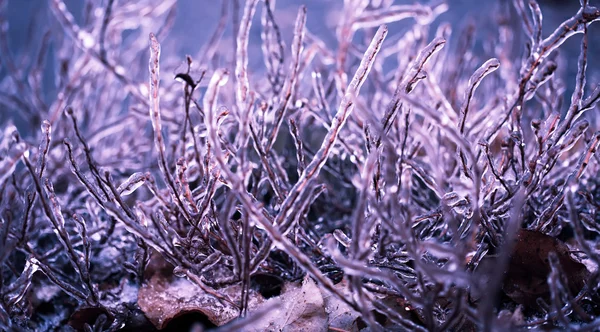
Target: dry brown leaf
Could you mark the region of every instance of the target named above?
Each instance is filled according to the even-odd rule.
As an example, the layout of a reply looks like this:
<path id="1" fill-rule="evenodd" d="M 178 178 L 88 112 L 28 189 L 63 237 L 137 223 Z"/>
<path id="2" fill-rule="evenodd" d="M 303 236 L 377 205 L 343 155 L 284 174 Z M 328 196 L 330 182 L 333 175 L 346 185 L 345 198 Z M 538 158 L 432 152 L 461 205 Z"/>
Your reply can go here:
<path id="1" fill-rule="evenodd" d="M 195 312 L 199 312 L 205 315 L 214 325 L 221 326 L 239 316 L 239 309 L 227 303 L 221 301 L 204 291 L 197 285 L 184 278 L 166 277 L 161 274 L 155 274 L 145 285 L 140 288 L 138 295 L 138 303 L 140 308 L 157 329 L 161 329 L 165 327 L 171 319 L 187 313 Z M 235 285 L 219 291 L 231 299 L 238 299 L 241 292 L 240 285 Z M 250 294 L 250 307 L 255 307 L 258 303 L 262 302 L 262 297 L 257 293 L 254 292 Z"/>
<path id="2" fill-rule="evenodd" d="M 584 285 L 589 274 L 585 265 L 574 259 L 568 246 L 558 239 L 540 232 L 522 229 L 518 232 L 507 270 L 505 272 L 502 288 L 505 294 L 514 301 L 531 308 L 538 308 L 537 299 L 539 297 L 548 300 L 550 296 L 550 289 L 546 280 L 551 270 L 548 255 L 554 251 L 559 259 L 560 265 L 565 274 L 565 278 L 568 282 L 568 287 L 572 294 L 577 294 Z M 486 257 L 477 269 L 484 272 L 492 268 L 497 260 L 493 257 Z M 475 293 L 471 295 L 477 299 L 484 295 Z M 485 272 L 480 275 L 485 278 Z"/>
<path id="3" fill-rule="evenodd" d="M 350 331 L 353 327 L 357 318 L 360 317 L 360 313 L 357 312 L 344 302 L 337 297 L 328 293 L 325 289 L 321 288 L 321 292 L 325 303 L 325 309 L 329 318 L 329 327 Z M 348 289 L 346 280 L 344 280 L 334 286 L 336 288 L 349 298 L 351 297 L 350 291 Z"/>
<path id="4" fill-rule="evenodd" d="M 297 286 L 291 283 L 285 285 L 281 295 L 268 300 L 256 308 L 258 312 L 262 307 L 274 305 L 277 309 L 268 313 L 254 325 L 242 329 L 246 332 L 261 331 L 305 331 L 310 332 L 327 331 L 328 327 L 328 317 L 325 307 L 325 303 L 320 290 L 312 279 L 306 276 L 301 286 Z"/>
<path id="5" fill-rule="evenodd" d="M 561 241 L 555 238 L 539 232 L 527 230 L 521 230 L 518 235 L 503 286 L 504 292 L 516 302 L 535 307 L 537 297 L 548 298 L 550 291 L 547 282 L 547 277 L 551 270 L 548 256 L 551 252 L 555 252 L 568 281 L 568 286 L 572 293 L 576 295 L 584 285 L 589 273 L 585 265 L 575 260 L 571 255 L 569 247 Z"/>

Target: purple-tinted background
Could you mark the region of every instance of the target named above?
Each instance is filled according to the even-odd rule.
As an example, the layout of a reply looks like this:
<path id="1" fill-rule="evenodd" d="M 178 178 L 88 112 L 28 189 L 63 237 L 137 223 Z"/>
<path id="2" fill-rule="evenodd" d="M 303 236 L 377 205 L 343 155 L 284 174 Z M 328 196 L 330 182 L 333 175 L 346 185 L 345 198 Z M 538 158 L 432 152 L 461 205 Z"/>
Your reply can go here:
<path id="1" fill-rule="evenodd" d="M 164 57 L 175 56 L 182 59 L 185 54 L 195 55 L 208 40 L 214 30 L 220 15 L 221 0 L 178 0 L 176 21 L 173 29 L 166 40 L 162 40 Z M 310 32 L 321 37 L 324 41 L 336 48 L 335 29 L 342 4 L 342 0 L 277 0 L 276 5 L 276 19 L 282 30 L 287 46 L 291 38 L 291 30 L 298 7 L 302 4 L 306 4 L 308 11 L 308 19 L 307 26 Z M 8 0 L 7 13 L 9 24 L 9 46 L 14 58 L 30 55 L 25 51 L 31 49 L 31 43 L 36 43 L 39 39 L 39 27 L 53 20 L 47 7 L 50 0 Z M 454 43 L 461 27 L 470 19 L 474 20 L 478 27 L 477 33 L 480 40 L 492 35 L 495 29 L 493 16 L 498 4 L 508 0 L 448 0 L 449 10 L 438 18 L 434 26 L 443 21 L 451 23 L 454 35 L 450 45 Z M 544 36 L 546 36 L 562 22 L 574 14 L 579 6 L 579 0 L 539 0 L 544 16 Z M 567 41 L 560 49 L 566 64 L 559 67 L 568 87 L 574 85 L 574 79 L 577 68 L 581 36 L 576 36 Z M 590 28 L 590 38 L 588 82 L 593 84 L 600 81 L 600 24 L 592 24 Z M 260 42 L 260 8 L 251 31 L 249 68 L 264 68 L 259 52 Z M 65 0 L 66 4 L 77 20 L 81 20 L 85 0 Z M 391 33 L 401 31 L 405 21 L 389 25 Z M 231 24 L 228 25 L 223 42 L 231 44 Z M 0 116 L 0 124 L 10 117 L 5 109 Z M 53 86 L 51 75 L 45 75 L 45 86 Z M 48 62 L 46 73 L 53 73 L 52 61 Z M 33 33 L 29 31 L 32 21 L 38 26 Z M 0 78 L 7 74 L 0 63 Z M 410 1 L 395 1 L 399 3 L 413 3 Z M 515 21 L 520 30 L 520 25 L 516 17 Z M 591 5 L 598 5 L 596 1 L 591 1 Z M 242 8 L 245 0 L 240 0 Z"/>

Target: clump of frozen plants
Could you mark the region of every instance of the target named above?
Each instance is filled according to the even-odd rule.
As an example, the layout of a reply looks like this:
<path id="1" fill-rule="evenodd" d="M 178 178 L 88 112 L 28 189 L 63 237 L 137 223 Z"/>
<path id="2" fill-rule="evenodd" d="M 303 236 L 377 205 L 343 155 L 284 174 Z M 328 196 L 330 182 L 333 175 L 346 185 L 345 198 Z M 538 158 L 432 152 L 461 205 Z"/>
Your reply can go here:
<path id="1" fill-rule="evenodd" d="M 0 140 L 0 331 L 86 330 L 95 331 L 178 329 L 355 331 L 362 330 L 510 330 L 532 328 L 599 329 L 600 199 L 600 124 L 597 116 L 600 87 L 586 83 L 588 27 L 600 18 L 600 10 L 581 0 L 580 9 L 550 33 L 542 33 L 542 12 L 536 0 L 499 1 L 488 22 L 494 25 L 493 34 L 482 36 L 475 25 L 454 26 L 438 21 L 453 1 L 404 4 L 389 0 L 343 0 L 333 44 L 310 31 L 310 8 L 299 6 L 289 37 L 280 26 L 286 18 L 272 0 L 223 0 L 221 14 L 210 40 L 198 54 L 176 59 L 160 57 L 175 19 L 175 0 L 86 0 L 82 19 L 76 19 L 62 0 L 48 0 L 49 25 L 36 27 L 34 43 L 17 57 L 11 54 L 6 10 L 7 0 L 2 1 L 0 38 L 2 133 Z M 562 59 L 557 52 L 569 38 L 582 39 L 579 59 Z M 565 79 L 558 73 L 569 60 L 578 64 L 576 77 Z"/>

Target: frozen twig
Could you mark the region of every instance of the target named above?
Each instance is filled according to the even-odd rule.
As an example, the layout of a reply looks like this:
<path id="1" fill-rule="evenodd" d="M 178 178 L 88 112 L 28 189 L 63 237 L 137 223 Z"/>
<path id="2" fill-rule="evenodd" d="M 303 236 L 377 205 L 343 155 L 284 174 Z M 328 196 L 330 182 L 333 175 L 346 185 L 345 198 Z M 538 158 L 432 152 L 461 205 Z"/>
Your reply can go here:
<path id="1" fill-rule="evenodd" d="M 381 26 L 378 30 L 364 56 L 351 82 L 336 114 L 332 122 L 331 127 L 319 149 L 312 160 L 307 166 L 299 180 L 290 191 L 289 195 L 285 199 L 275 221 L 278 225 L 286 216 L 287 212 L 297 204 L 300 193 L 304 191 L 309 182 L 318 175 L 330 154 L 332 146 L 336 141 L 340 130 L 345 123 L 354 108 L 354 104 L 362 85 L 365 81 L 368 74 L 387 34 L 387 26 Z"/>
<path id="2" fill-rule="evenodd" d="M 353 27 L 355 29 L 361 29 L 377 27 L 384 24 L 388 24 L 408 18 L 413 18 L 419 21 L 425 22 L 431 19 L 433 12 L 431 7 L 426 6 L 418 4 L 420 5 L 400 5 L 392 6 L 388 8 L 371 10 L 367 10 L 363 12 L 354 20 Z"/>
<path id="3" fill-rule="evenodd" d="M 114 0 L 108 0 L 104 13 L 100 32 L 99 41 L 99 52 L 100 58 L 106 60 L 107 56 L 105 45 L 105 40 L 106 36 L 107 28 L 111 19 L 112 11 L 114 3 Z"/>
<path id="4" fill-rule="evenodd" d="M 284 117 L 285 112 L 294 93 L 294 89 L 298 78 L 298 73 L 300 57 L 302 51 L 302 47 L 304 36 L 304 30 L 306 22 L 306 7 L 302 5 L 299 10 L 295 25 L 294 34 L 294 39 L 292 43 L 292 61 L 287 79 L 283 87 L 283 99 L 276 112 L 275 117 L 275 124 L 268 138 L 265 150 L 268 153 L 275 142 L 278 133 Z"/>
<path id="5" fill-rule="evenodd" d="M 465 132 L 465 126 L 469 109 L 469 107 L 475 91 L 483 79 L 488 75 L 498 69 L 500 62 L 494 58 L 487 61 L 480 67 L 474 73 L 469 80 L 467 89 L 465 93 L 465 97 L 462 105 L 460 111 L 461 117 L 459 126 L 461 134 Z"/>
<path id="6" fill-rule="evenodd" d="M 262 41 L 262 49 L 264 60 L 266 66 L 268 78 L 274 94 L 276 95 L 280 93 L 282 83 L 281 80 L 284 75 L 283 71 L 284 57 L 284 45 L 283 43 L 280 29 L 275 20 L 274 13 L 274 1 L 265 0 L 261 21 L 262 25 L 262 31 L 261 35 Z"/>
<path id="7" fill-rule="evenodd" d="M 150 49 L 149 70 L 150 74 L 149 79 L 149 93 L 150 115 L 151 120 L 154 131 L 154 143 L 159 156 L 158 163 L 165 181 L 173 199 L 175 201 L 188 222 L 192 222 L 192 217 L 185 207 L 177 192 L 167 161 L 164 140 L 162 132 L 162 128 L 159 93 L 159 83 L 160 79 L 159 75 L 160 45 L 152 32 L 150 35 Z"/>
<path id="8" fill-rule="evenodd" d="M 395 119 L 397 113 L 400 107 L 401 98 L 401 94 L 407 94 L 411 92 L 419 81 L 423 78 L 421 74 L 422 73 L 427 62 L 438 52 L 442 49 L 446 42 L 443 38 L 439 37 L 433 40 L 421 50 L 415 60 L 410 66 L 409 72 L 404 76 L 397 86 L 393 96 L 388 105 L 382 120 L 382 133 L 377 141 L 377 145 L 380 145 L 382 135 L 389 131 Z"/>
<path id="9" fill-rule="evenodd" d="M 249 34 L 253 18 L 258 0 L 247 0 L 244 9 L 244 11 L 239 29 L 237 33 L 235 71 L 236 81 L 236 102 L 239 113 L 246 109 L 246 105 L 247 99 L 250 89 L 248 77 L 248 46 Z"/>

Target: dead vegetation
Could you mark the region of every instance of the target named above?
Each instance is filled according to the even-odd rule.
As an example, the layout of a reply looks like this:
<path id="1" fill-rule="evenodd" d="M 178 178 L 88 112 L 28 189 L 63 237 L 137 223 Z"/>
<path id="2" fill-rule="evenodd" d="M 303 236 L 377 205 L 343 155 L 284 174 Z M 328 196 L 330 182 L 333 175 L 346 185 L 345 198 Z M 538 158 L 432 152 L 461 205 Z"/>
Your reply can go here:
<path id="1" fill-rule="evenodd" d="M 62 0 L 49 1 L 53 24 L 39 28 L 42 39 L 22 58 L 10 57 L 6 11 L 0 11 L 0 43 L 2 70 L 0 105 L 14 113 L 2 125 L 0 144 L 0 330 L 170 330 L 216 328 L 245 331 L 456 330 L 509 330 L 534 328 L 599 329 L 600 158 L 596 153 L 600 140 L 597 103 L 600 87 L 586 84 L 588 26 L 600 18 L 600 11 L 583 0 L 580 9 L 548 35 L 542 34 L 542 14 L 536 0 L 499 3 L 492 16 L 495 36 L 479 36 L 473 24 L 461 30 L 447 24 L 432 25 L 448 7 L 447 3 L 397 4 L 392 1 L 345 1 L 337 27 L 335 48 L 318 37 L 306 23 L 311 11 L 301 5 L 296 14 L 292 40 L 285 40 L 275 0 L 223 0 L 221 14 L 209 43 L 178 67 L 171 59 L 161 59 L 161 48 L 175 19 L 175 0 L 88 1 L 83 21 L 78 23 Z M 556 74 L 561 62 L 557 49 L 576 34 L 582 41 L 574 83 Z M 264 68 L 249 67 L 249 45 L 261 44 Z M 50 74 L 55 94 L 47 98 L 43 81 Z M 572 87 L 569 105 L 562 105 L 567 85 Z M 251 29 L 261 29 L 260 39 L 251 37 Z M 475 43 L 482 43 L 484 51 L 474 52 Z M 224 32 L 231 27 L 235 33 L 230 39 Z M 44 70 L 51 61 L 55 72 Z"/>

